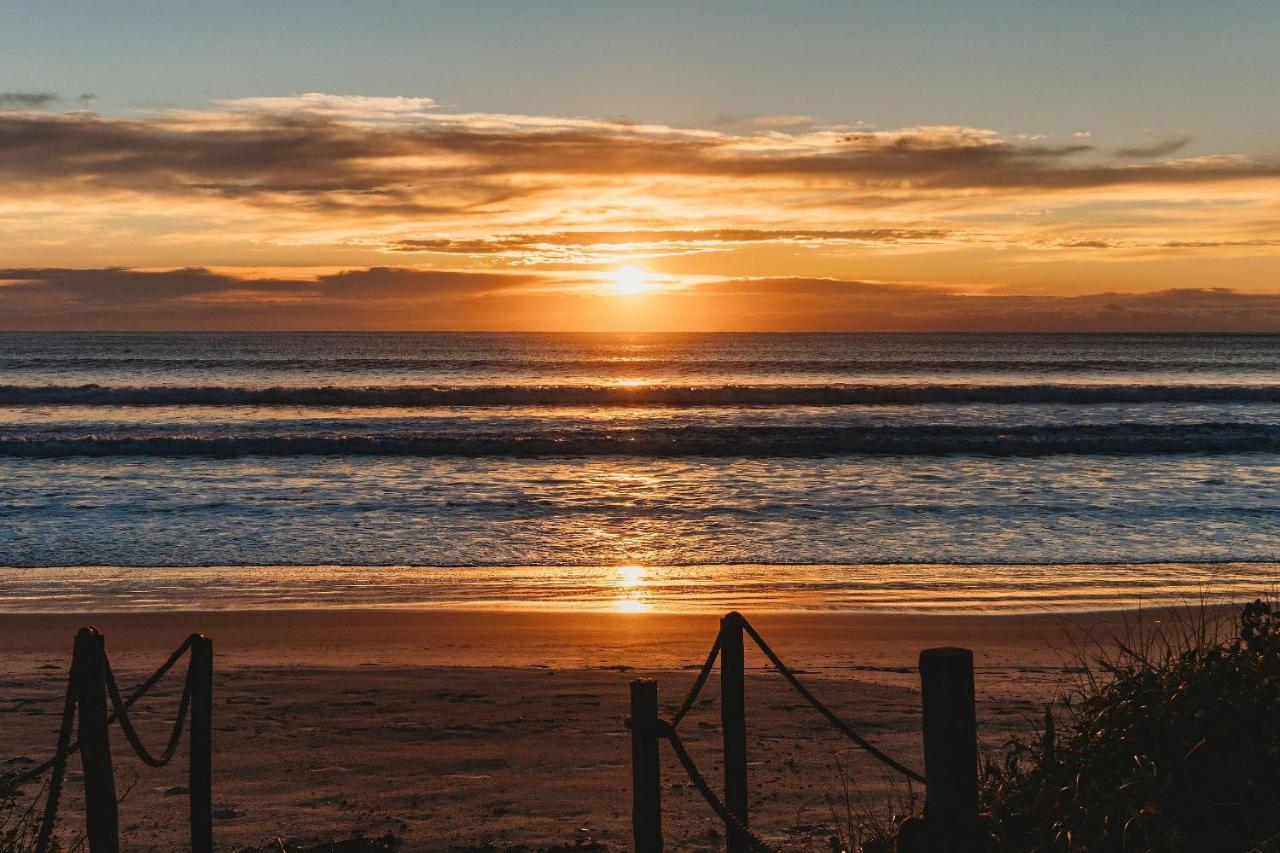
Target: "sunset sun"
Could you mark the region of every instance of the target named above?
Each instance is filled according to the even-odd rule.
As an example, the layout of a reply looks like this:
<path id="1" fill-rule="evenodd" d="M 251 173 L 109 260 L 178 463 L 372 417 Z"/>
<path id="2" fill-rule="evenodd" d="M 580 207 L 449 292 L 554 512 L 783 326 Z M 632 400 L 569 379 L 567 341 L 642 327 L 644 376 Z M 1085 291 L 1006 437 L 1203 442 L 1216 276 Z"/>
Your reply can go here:
<path id="1" fill-rule="evenodd" d="M 606 275 L 606 287 L 614 294 L 627 296 L 640 295 L 654 290 L 656 286 L 651 280 L 650 272 L 634 264 L 629 264 Z"/>

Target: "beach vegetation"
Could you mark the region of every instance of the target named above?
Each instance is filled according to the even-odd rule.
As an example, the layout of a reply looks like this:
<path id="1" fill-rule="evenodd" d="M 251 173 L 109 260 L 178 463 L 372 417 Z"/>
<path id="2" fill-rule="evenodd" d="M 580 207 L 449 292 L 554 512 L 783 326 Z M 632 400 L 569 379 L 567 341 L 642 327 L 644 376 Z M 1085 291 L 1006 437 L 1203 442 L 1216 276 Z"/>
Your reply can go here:
<path id="1" fill-rule="evenodd" d="M 320 842 L 303 842 L 290 839 L 278 838 L 263 847 L 246 848 L 240 853 L 393 853 L 401 848 L 401 839 L 392 833 L 371 837 L 361 833 L 356 833 L 346 838 Z"/>
<path id="2" fill-rule="evenodd" d="M 26 853 L 35 849 L 41 818 L 39 808 L 43 803 L 43 796 L 33 799 L 24 795 L 22 788 L 14 783 L 12 776 L 0 774 L 0 853 Z M 48 848 L 49 853 L 58 853 L 61 849 L 56 840 L 52 840 Z"/>
<path id="3" fill-rule="evenodd" d="M 1280 612 L 1259 599 L 1244 607 L 1235 621 L 1223 620 L 1221 609 L 1201 605 L 1172 613 L 1168 619 L 1135 623 L 1120 637 L 1109 637 L 1080 650 L 1074 689 L 1048 708 L 1037 736 L 1013 740 L 1004 751 L 987 759 L 982 774 L 982 797 L 991 851 L 1068 851 L 1072 853 L 1183 851 L 1280 851 Z"/>
<path id="4" fill-rule="evenodd" d="M 1133 619 L 1119 633 L 1075 643 L 1065 667 L 1075 680 L 1029 733 L 983 756 L 979 774 L 982 822 L 972 849 L 984 853 L 1280 853 L 1280 608 L 1258 599 L 1238 610 L 1202 604 L 1162 613 L 1160 619 Z M 830 849 L 839 853 L 889 853 L 901 822 L 922 812 L 915 797 L 872 803 L 838 767 L 841 793 L 832 798 Z"/>

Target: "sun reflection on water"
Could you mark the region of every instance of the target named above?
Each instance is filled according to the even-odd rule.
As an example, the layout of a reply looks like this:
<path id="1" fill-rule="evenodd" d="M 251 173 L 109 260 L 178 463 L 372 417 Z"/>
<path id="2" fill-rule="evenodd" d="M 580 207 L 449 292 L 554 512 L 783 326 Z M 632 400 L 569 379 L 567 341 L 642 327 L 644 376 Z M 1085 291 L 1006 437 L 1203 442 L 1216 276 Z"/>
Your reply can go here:
<path id="1" fill-rule="evenodd" d="M 626 587 L 637 587 L 643 585 L 646 575 L 646 567 L 638 565 L 626 565 L 617 567 L 618 585 Z"/>
<path id="2" fill-rule="evenodd" d="M 646 612 L 652 609 L 651 603 L 646 600 L 645 584 L 647 572 L 646 567 L 639 565 L 623 565 L 616 568 L 615 583 L 621 594 L 615 603 L 615 607 L 618 612 L 627 613 Z"/>
<path id="3" fill-rule="evenodd" d="M 621 613 L 640 613 L 652 611 L 652 606 L 648 603 L 643 601 L 632 599 L 623 599 L 616 602 L 616 610 Z"/>

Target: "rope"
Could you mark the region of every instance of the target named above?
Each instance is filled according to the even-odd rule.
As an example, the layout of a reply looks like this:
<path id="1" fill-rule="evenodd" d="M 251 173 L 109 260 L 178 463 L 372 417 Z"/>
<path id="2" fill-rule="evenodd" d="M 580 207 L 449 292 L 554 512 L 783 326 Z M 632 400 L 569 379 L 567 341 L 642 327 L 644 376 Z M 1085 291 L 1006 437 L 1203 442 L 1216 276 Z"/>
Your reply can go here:
<path id="1" fill-rule="evenodd" d="M 124 704 L 126 708 L 130 707 L 161 680 L 178 660 L 190 649 L 193 635 L 187 637 L 169 656 L 151 676 L 132 692 Z M 111 722 L 116 718 L 112 717 Z"/>
<path id="2" fill-rule="evenodd" d="M 705 685 L 721 649 L 721 638 L 718 632 L 716 638 L 710 650 L 706 660 L 694 683 L 679 708 L 672 717 L 669 725 L 674 729 L 691 709 L 698 696 Z"/>
<path id="3" fill-rule="evenodd" d="M 57 745 L 51 764 L 53 772 L 48 784 L 48 793 L 35 848 L 36 853 L 46 853 L 51 840 L 58 809 L 68 755 L 76 706 L 74 665 L 73 672 L 68 678 L 67 687 Z"/>
<path id="4" fill-rule="evenodd" d="M 926 780 L 923 775 L 906 767 L 875 747 L 859 734 L 812 694 L 800 681 L 793 671 L 785 664 L 749 622 L 736 612 L 734 616 L 760 649 L 770 660 L 775 667 L 801 696 L 805 699 L 834 726 L 865 751 L 886 765 L 918 783 L 925 784 Z"/>
<path id="5" fill-rule="evenodd" d="M 127 707 L 122 699 L 108 660 L 104 658 L 105 676 L 107 690 L 123 733 L 137 755 L 148 765 L 158 768 L 168 764 L 175 753 L 187 718 L 191 695 L 192 683 L 192 675 L 189 668 L 177 714 L 168 742 L 161 757 L 157 758 L 146 748 L 128 715 Z"/>
<path id="6" fill-rule="evenodd" d="M 677 732 L 670 722 L 658 720 L 658 735 L 667 739 L 689 778 L 707 803 L 725 824 L 743 835 L 751 846 L 761 853 L 773 853 L 773 849 L 746 827 L 733 812 L 729 810 L 711 788 L 704 777 L 694 763 Z"/>
<path id="7" fill-rule="evenodd" d="M 192 638 L 188 636 L 179 647 L 172 652 L 164 663 L 122 702 L 123 709 L 127 710 L 160 681 L 190 647 Z M 59 754 L 55 753 L 53 758 L 13 779 L 13 785 L 21 785 L 34 779 L 55 766 L 59 759 Z M 79 751 L 79 741 L 67 744 L 66 750 L 67 756 Z M 107 725 L 116 721 L 119 715 L 118 709 L 108 717 Z M 68 693 L 72 695 L 74 681 L 69 677 L 68 684 Z M 65 766 L 65 755 L 62 760 Z"/>

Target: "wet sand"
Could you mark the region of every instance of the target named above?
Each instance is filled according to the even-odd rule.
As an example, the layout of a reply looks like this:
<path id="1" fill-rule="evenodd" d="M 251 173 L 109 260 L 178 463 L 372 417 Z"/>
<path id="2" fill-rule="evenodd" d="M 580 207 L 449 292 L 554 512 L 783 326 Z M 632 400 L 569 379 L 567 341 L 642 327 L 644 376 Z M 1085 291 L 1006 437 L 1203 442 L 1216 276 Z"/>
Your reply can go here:
<path id="1" fill-rule="evenodd" d="M 394 610 L 294 610 L 286 611 L 0 615 L 0 758 L 45 759 L 53 750 L 72 638 L 79 625 L 94 624 L 105 633 L 113 666 L 124 690 L 146 676 L 188 632 L 201 631 L 215 640 L 215 808 L 222 809 L 214 831 L 220 849 L 237 850 L 286 838 L 319 840 L 391 830 L 404 837 L 406 851 L 429 851 L 598 841 L 610 849 L 627 849 L 629 823 L 629 740 L 623 724 L 630 678 L 655 677 L 668 709 L 684 696 L 718 629 L 714 615 L 682 615 Z M 1162 618 L 1152 612 L 1017 616 L 772 613 L 749 617 L 774 647 L 839 714 L 905 764 L 920 767 L 917 653 L 930 646 L 957 645 L 975 649 L 981 737 L 991 748 L 1030 726 L 1043 703 L 1070 684 L 1070 646 L 1088 632 L 1103 636 L 1130 621 Z M 798 849 L 824 849 L 844 772 L 869 799 L 882 803 L 893 777 L 829 728 L 771 669 L 762 655 L 748 650 L 748 705 L 754 825 L 768 838 Z M 114 743 L 118 787 L 130 790 L 120 808 L 125 850 L 181 850 L 186 836 L 185 797 L 163 791 L 185 783 L 185 746 L 171 766 L 156 771 L 134 759 L 117 731 Z M 667 750 L 664 768 L 665 825 L 669 849 L 720 849 L 719 827 Z M 680 729 L 704 772 L 719 783 L 717 680 Z M 159 745 L 175 710 L 181 678 L 175 673 L 137 707 L 145 738 Z M 70 785 L 60 829 L 69 840 L 80 827 L 80 788 Z"/>

